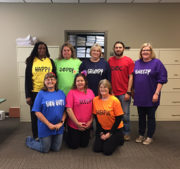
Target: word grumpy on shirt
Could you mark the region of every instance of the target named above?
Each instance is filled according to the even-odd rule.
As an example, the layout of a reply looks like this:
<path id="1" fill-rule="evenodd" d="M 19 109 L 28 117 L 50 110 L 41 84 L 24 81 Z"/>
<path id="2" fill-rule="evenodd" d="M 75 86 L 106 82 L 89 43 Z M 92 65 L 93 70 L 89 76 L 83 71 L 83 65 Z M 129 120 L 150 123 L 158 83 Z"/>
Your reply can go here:
<path id="1" fill-rule="evenodd" d="M 103 69 L 88 69 L 87 73 L 90 74 L 98 74 L 102 75 L 103 71 Z"/>
<path id="2" fill-rule="evenodd" d="M 46 107 L 51 107 L 60 106 L 64 106 L 64 100 L 59 99 L 61 100 L 51 101 L 46 101 Z"/>

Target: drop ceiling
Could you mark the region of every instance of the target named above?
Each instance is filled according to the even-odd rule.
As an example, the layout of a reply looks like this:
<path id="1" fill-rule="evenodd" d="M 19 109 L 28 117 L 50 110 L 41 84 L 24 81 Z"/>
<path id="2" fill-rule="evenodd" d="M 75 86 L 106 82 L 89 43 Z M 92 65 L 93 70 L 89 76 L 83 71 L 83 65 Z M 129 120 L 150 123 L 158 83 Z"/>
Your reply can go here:
<path id="1" fill-rule="evenodd" d="M 0 4 L 1 2 L 6 3 L 74 3 L 78 4 L 85 3 L 100 3 L 104 4 L 115 3 L 161 3 L 159 4 L 166 3 L 180 3 L 180 0 L 0 0 Z"/>

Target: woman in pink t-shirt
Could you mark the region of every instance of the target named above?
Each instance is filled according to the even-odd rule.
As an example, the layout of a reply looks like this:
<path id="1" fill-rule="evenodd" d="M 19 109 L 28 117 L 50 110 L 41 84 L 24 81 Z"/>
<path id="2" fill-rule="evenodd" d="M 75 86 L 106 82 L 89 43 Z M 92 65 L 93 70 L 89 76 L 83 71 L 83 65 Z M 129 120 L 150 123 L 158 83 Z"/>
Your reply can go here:
<path id="1" fill-rule="evenodd" d="M 79 147 L 87 147 L 89 142 L 90 134 L 90 128 L 93 120 L 92 115 L 92 101 L 94 97 L 94 92 L 90 89 L 88 89 L 88 85 L 87 80 L 84 73 L 80 73 L 75 76 L 75 77 L 72 89 L 69 92 L 66 98 L 66 105 L 68 116 L 69 117 L 67 123 L 68 127 L 68 131 L 66 141 L 69 147 L 73 149 L 75 149 Z"/>

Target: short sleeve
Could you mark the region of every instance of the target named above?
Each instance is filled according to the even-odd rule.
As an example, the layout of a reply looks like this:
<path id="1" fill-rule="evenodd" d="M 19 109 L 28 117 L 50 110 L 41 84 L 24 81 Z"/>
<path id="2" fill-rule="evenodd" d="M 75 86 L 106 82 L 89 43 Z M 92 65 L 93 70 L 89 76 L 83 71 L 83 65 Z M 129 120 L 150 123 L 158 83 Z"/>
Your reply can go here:
<path id="1" fill-rule="evenodd" d="M 37 112 L 42 112 L 42 100 L 43 96 L 42 95 L 42 91 L 40 91 L 37 95 L 34 102 L 33 106 L 32 111 Z"/>
<path id="2" fill-rule="evenodd" d="M 123 109 L 122 109 L 120 101 L 116 98 L 114 98 L 113 103 L 113 107 L 114 115 L 116 116 L 120 116 L 124 114 Z"/>
<path id="3" fill-rule="evenodd" d="M 93 101 L 93 114 L 96 115 L 96 107 L 95 109 L 96 105 L 96 98 L 94 98 Z"/>
<path id="4" fill-rule="evenodd" d="M 134 68 L 135 64 L 132 59 L 130 59 L 129 68 L 129 75 L 133 73 L 134 72 Z"/>
<path id="5" fill-rule="evenodd" d="M 158 61 L 160 62 L 160 64 L 158 72 L 158 83 L 165 84 L 163 83 L 167 83 L 167 71 L 165 67 L 161 62 L 162 61 Z"/>
<path id="6" fill-rule="evenodd" d="M 66 107 L 69 108 L 73 108 L 74 99 L 73 94 L 73 90 L 70 90 L 68 94 L 67 93 L 66 102 Z"/>

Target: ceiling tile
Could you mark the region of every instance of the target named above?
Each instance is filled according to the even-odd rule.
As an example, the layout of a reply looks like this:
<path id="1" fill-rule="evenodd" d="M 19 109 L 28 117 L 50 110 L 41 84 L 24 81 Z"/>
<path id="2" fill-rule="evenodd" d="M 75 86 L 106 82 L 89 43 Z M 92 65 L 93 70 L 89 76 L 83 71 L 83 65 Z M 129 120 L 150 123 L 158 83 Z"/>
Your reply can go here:
<path id="1" fill-rule="evenodd" d="M 78 0 L 52 0 L 54 4 L 55 3 L 78 3 Z"/>
<path id="2" fill-rule="evenodd" d="M 134 0 L 108 0 L 105 2 L 110 3 L 130 3 Z"/>
<path id="3" fill-rule="evenodd" d="M 30 3 L 51 3 L 51 0 L 24 0 L 25 2 Z"/>
<path id="4" fill-rule="evenodd" d="M 164 3 L 180 3 L 180 0 L 162 0 L 159 2 Z"/>
<path id="5" fill-rule="evenodd" d="M 19 2 L 17 3 L 21 2 L 25 2 L 22 0 L 0 0 L 0 2 L 15 3 L 16 3 Z"/>
<path id="6" fill-rule="evenodd" d="M 133 3 L 159 3 L 161 1 L 159 0 L 134 0 Z"/>
<path id="7" fill-rule="evenodd" d="M 79 0 L 81 4 L 82 3 L 105 3 L 105 0 Z"/>

